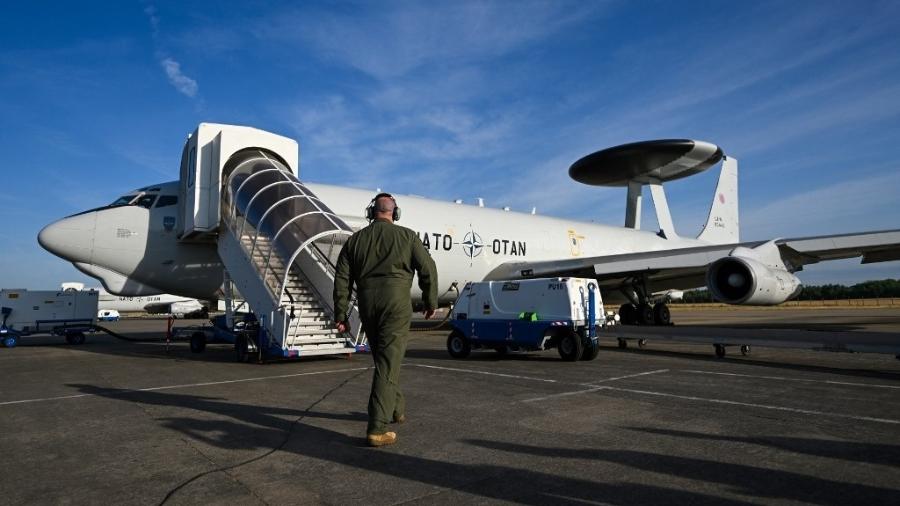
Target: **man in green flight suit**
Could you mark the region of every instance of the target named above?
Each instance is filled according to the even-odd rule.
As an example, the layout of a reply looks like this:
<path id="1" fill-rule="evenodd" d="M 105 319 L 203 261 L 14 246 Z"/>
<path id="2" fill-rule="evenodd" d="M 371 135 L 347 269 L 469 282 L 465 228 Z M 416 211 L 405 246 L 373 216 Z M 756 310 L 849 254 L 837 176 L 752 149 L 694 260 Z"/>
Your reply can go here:
<path id="1" fill-rule="evenodd" d="M 405 419 L 405 401 L 399 387 L 401 363 L 406 349 L 411 316 L 411 304 L 410 291 L 414 272 L 418 274 L 418 283 L 422 293 L 426 319 L 432 318 L 437 305 L 437 275 L 435 264 L 416 233 L 409 229 L 393 224 L 400 218 L 400 210 L 394 198 L 388 193 L 378 193 L 365 212 L 371 224 L 352 235 L 342 248 L 337 262 L 333 297 L 337 330 L 344 333 L 349 327 L 347 320 L 351 288 L 355 283 L 358 296 L 359 313 L 374 361 L 375 369 L 368 407 L 367 443 L 371 446 L 381 446 L 396 443 L 397 433 L 387 430 L 388 422 L 403 423 Z"/>

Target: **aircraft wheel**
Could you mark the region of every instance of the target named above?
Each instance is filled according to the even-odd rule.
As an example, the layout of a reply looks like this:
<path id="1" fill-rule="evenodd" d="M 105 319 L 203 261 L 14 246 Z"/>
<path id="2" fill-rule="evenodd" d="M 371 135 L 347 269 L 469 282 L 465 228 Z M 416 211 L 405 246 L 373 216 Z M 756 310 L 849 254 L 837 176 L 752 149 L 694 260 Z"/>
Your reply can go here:
<path id="1" fill-rule="evenodd" d="M 561 358 L 565 361 L 577 361 L 582 357 L 584 350 L 581 338 L 578 334 L 570 330 L 561 334 L 557 346 L 558 352 Z"/>
<path id="2" fill-rule="evenodd" d="M 749 345 L 743 345 L 739 348 L 743 356 L 747 356 L 751 354 L 751 346 Z"/>
<path id="3" fill-rule="evenodd" d="M 582 355 L 581 360 L 585 361 L 589 361 L 593 360 L 598 356 L 599 352 L 599 340 L 588 339 L 587 343 L 584 347 Z"/>
<path id="4" fill-rule="evenodd" d="M 627 340 L 625 339 L 619 338 L 617 341 L 618 348 L 622 349 L 626 349 L 628 346 Z"/>
<path id="5" fill-rule="evenodd" d="M 2 341 L 4 346 L 8 348 L 14 348 L 18 343 L 18 336 L 14 334 L 8 334 L 4 336 Z"/>
<path id="6" fill-rule="evenodd" d="M 458 330 L 454 329 L 447 338 L 447 347 L 448 351 L 452 357 L 460 359 L 468 357 L 471 351 L 471 345 L 467 337 L 463 333 Z"/>
<path id="7" fill-rule="evenodd" d="M 652 307 L 649 304 L 643 303 L 637 306 L 636 311 L 636 315 L 637 323 L 641 325 L 654 325 L 654 312 Z"/>
<path id="8" fill-rule="evenodd" d="M 635 320 L 636 307 L 633 304 L 627 303 L 620 306 L 619 311 L 620 320 L 621 324 L 628 325 L 632 325 L 636 323 Z"/>
<path id="9" fill-rule="evenodd" d="M 724 345 L 720 344 L 716 344 L 714 345 L 715 349 L 715 353 L 718 358 L 724 358 L 726 354 L 726 349 Z"/>
<path id="10" fill-rule="evenodd" d="M 65 334 L 65 339 L 68 344 L 75 345 L 79 345 L 85 343 L 85 335 L 81 332 L 71 332 Z"/>
<path id="11" fill-rule="evenodd" d="M 191 335 L 190 342 L 190 349 L 192 353 L 201 353 L 205 350 L 206 344 L 206 335 L 202 332 L 195 332 Z"/>
<path id="12" fill-rule="evenodd" d="M 653 308 L 653 313 L 655 321 L 657 325 L 669 325 L 671 322 L 671 314 L 667 304 L 663 303 L 656 303 Z"/>
<path id="13" fill-rule="evenodd" d="M 235 338 L 235 354 L 237 362 L 249 362 L 250 358 L 249 347 L 246 335 L 238 334 Z"/>
<path id="14" fill-rule="evenodd" d="M 638 343 L 639 348 L 643 348 L 646 347 L 647 343 L 646 339 L 640 339 L 639 338 Z"/>

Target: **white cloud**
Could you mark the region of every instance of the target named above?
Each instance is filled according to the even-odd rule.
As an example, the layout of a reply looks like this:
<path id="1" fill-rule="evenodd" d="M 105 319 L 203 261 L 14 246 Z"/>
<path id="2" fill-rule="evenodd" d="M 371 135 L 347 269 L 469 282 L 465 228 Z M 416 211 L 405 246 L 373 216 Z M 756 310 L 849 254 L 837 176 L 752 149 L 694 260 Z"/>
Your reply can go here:
<path id="1" fill-rule="evenodd" d="M 311 17 L 308 12 L 288 13 L 264 20 L 255 31 L 260 38 L 291 39 L 299 38 L 333 59 L 383 81 L 405 75 L 426 65 L 457 66 L 466 62 L 481 61 L 509 53 L 582 19 L 596 8 L 578 3 L 566 4 L 559 2 L 516 2 L 513 6 L 507 3 L 457 2 L 443 4 L 431 3 L 403 3 L 392 6 L 380 4 L 365 16 L 321 12 Z"/>
<path id="2" fill-rule="evenodd" d="M 197 81 L 189 77 L 182 72 L 180 63 L 168 56 L 159 48 L 160 42 L 160 29 L 161 19 L 155 5 L 149 4 L 144 9 L 144 13 L 147 17 L 150 24 L 152 37 L 154 44 L 157 48 L 155 54 L 169 81 L 178 91 L 188 97 L 193 98 L 197 95 L 198 89 Z"/>
<path id="3" fill-rule="evenodd" d="M 795 193 L 757 208 L 742 211 L 742 237 L 748 240 L 792 236 L 803 236 L 895 228 L 899 226 L 896 213 L 896 197 L 900 192 L 900 168 L 889 168 L 869 177 L 852 179 L 813 189 L 806 189 L 802 182 L 792 182 Z"/>
<path id="4" fill-rule="evenodd" d="M 163 58 L 160 62 L 171 84 L 181 93 L 191 98 L 195 97 L 198 91 L 198 85 L 196 81 L 182 73 L 178 62 L 170 58 Z"/>

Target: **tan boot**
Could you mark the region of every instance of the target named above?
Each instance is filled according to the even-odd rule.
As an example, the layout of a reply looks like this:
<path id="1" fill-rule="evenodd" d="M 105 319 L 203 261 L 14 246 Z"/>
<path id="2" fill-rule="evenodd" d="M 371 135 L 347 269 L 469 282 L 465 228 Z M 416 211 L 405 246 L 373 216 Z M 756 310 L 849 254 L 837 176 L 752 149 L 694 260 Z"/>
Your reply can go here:
<path id="1" fill-rule="evenodd" d="M 384 446 L 394 444 L 397 440 L 397 436 L 395 432 L 386 432 L 383 434 L 367 434 L 367 441 L 369 446 L 376 447 Z"/>
<path id="2" fill-rule="evenodd" d="M 392 423 L 402 424 L 406 422 L 407 418 L 406 418 L 405 414 L 394 414 L 392 421 Z"/>

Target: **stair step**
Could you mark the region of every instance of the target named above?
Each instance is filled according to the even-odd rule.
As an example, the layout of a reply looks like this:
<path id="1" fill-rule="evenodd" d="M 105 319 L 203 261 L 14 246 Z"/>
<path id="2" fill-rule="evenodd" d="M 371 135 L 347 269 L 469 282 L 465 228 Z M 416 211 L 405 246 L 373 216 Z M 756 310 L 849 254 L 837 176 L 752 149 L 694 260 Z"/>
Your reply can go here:
<path id="1" fill-rule="evenodd" d="M 327 343 L 298 343 L 295 345 L 289 345 L 289 349 L 299 351 L 301 356 L 305 354 L 310 355 L 319 354 L 315 352 L 321 351 L 333 353 L 336 352 L 343 352 L 350 353 L 354 352 L 353 348 L 348 348 L 344 342 Z"/>
<path id="2" fill-rule="evenodd" d="M 291 325 L 308 326 L 318 324 L 331 324 L 331 319 L 326 313 L 318 313 L 314 314 L 310 313 L 303 313 L 289 322 Z"/>
<path id="3" fill-rule="evenodd" d="M 304 337 L 298 336 L 289 341 L 288 345 L 321 345 L 339 347 L 343 347 L 347 340 L 343 338 L 333 338 L 329 339 L 320 337 Z"/>
<path id="4" fill-rule="evenodd" d="M 330 328 L 305 328 L 302 333 L 298 333 L 296 337 L 321 336 L 333 336 L 338 334 L 338 330 L 332 327 Z"/>

